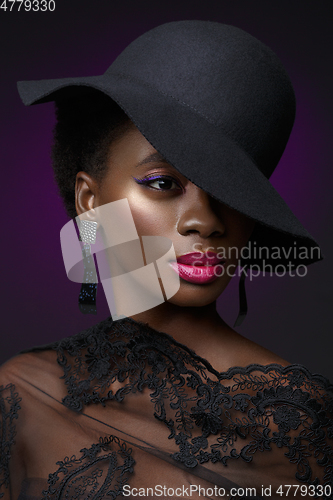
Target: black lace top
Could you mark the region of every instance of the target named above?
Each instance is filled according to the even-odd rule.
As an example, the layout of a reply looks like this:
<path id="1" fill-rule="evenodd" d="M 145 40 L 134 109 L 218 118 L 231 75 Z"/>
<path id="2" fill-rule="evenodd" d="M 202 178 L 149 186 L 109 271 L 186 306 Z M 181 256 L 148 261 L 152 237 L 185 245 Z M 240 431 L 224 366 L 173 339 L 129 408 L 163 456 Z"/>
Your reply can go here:
<path id="1" fill-rule="evenodd" d="M 114 323 L 109 319 L 79 334 L 55 343 L 26 351 L 3 365 L 0 374 L 0 453 L 0 499 L 113 499 L 118 497 L 183 498 L 333 498 L 333 387 L 325 377 L 312 374 L 300 365 L 251 365 L 245 368 L 234 367 L 220 374 L 205 360 L 167 335 L 127 318 Z"/>

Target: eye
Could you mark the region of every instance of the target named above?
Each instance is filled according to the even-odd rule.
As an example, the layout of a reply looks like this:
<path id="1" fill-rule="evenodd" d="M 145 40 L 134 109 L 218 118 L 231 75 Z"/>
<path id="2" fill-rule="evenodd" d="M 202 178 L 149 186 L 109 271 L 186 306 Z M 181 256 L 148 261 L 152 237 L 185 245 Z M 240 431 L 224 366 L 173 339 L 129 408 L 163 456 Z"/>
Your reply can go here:
<path id="1" fill-rule="evenodd" d="M 150 179 L 147 184 L 151 187 L 155 189 L 162 190 L 170 190 L 179 188 L 178 184 L 172 179 L 171 178 L 160 176 L 162 177 L 157 178 L 154 180 Z"/>
<path id="2" fill-rule="evenodd" d="M 142 184 L 156 190 L 163 191 L 178 190 L 182 188 L 177 181 L 173 178 L 168 176 L 159 175 L 157 176 L 148 176 L 142 179 L 133 178 L 138 184 Z"/>

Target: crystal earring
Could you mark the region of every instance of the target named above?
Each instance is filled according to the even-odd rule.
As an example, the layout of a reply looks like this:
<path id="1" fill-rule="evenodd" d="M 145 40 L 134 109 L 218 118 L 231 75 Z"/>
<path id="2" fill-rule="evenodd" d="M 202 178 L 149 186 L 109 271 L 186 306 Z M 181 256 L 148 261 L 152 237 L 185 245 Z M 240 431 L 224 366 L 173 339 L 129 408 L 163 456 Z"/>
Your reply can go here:
<path id="1" fill-rule="evenodd" d="M 239 282 L 239 313 L 236 320 L 234 324 L 234 328 L 240 326 L 244 320 L 247 314 L 248 309 L 247 302 L 245 284 L 245 279 L 247 275 L 246 270 L 246 266 L 244 266 L 242 270 L 241 276 Z"/>
<path id="2" fill-rule="evenodd" d="M 97 283 L 98 279 L 93 256 L 91 253 L 91 244 L 96 243 L 97 222 L 85 220 L 80 220 L 79 228 L 80 236 L 80 240 L 84 243 L 82 249 L 84 271 L 84 275 L 79 297 L 79 309 L 84 314 L 97 314 L 96 307 Z"/>

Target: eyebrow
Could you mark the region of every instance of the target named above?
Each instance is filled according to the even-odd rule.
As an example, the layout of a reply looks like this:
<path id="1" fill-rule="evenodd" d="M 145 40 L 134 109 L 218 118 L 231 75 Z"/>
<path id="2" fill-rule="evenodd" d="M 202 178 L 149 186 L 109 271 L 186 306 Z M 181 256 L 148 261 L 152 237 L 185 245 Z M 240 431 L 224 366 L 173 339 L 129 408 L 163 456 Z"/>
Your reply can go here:
<path id="1" fill-rule="evenodd" d="M 138 163 L 135 168 L 147 163 L 154 162 L 161 162 L 169 164 L 167 161 L 160 153 L 156 152 L 151 154 Z"/>

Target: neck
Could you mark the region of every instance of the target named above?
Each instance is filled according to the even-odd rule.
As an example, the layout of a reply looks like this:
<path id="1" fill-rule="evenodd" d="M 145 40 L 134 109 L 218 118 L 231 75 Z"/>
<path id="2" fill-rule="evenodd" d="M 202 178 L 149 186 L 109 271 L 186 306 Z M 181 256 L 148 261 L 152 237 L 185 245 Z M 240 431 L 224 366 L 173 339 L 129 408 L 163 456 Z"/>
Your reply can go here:
<path id="1" fill-rule="evenodd" d="M 139 314 L 131 316 L 134 320 L 149 324 L 152 328 L 169 334 L 176 340 L 197 351 L 202 348 L 203 340 L 213 347 L 216 345 L 217 335 L 220 339 L 224 332 L 230 331 L 230 327 L 226 324 L 216 311 L 216 301 L 210 304 L 202 307 L 182 307 L 174 305 L 168 302 L 164 303 L 154 308 Z"/>

